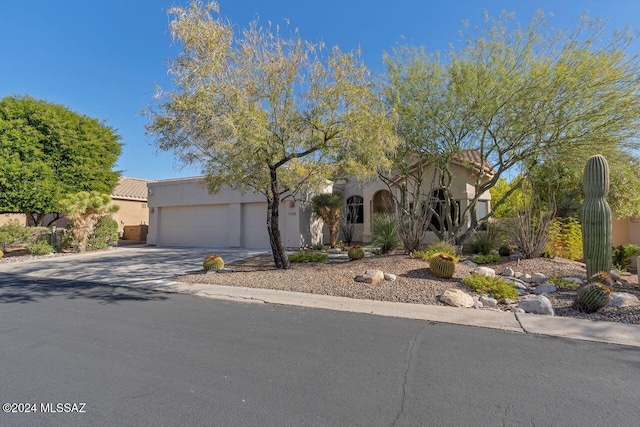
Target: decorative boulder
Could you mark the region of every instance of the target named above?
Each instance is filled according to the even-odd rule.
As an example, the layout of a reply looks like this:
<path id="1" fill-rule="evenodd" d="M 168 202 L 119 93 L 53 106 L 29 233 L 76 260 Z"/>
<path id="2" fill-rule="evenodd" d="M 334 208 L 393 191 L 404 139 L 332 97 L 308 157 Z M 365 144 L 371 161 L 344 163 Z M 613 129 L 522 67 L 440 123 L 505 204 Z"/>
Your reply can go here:
<path id="1" fill-rule="evenodd" d="M 534 283 L 543 283 L 545 282 L 547 278 L 544 274 L 540 273 L 534 273 L 531 278 L 531 281 Z"/>
<path id="2" fill-rule="evenodd" d="M 507 268 L 504 268 L 501 274 L 501 276 L 508 277 L 514 277 L 515 275 L 515 273 L 513 269 L 509 267 L 505 267 Z"/>
<path id="3" fill-rule="evenodd" d="M 384 273 L 384 280 L 391 281 L 395 281 L 397 279 L 396 275 L 389 273 Z"/>
<path id="4" fill-rule="evenodd" d="M 475 302 L 472 296 L 458 289 L 449 289 L 444 292 L 440 297 L 440 301 L 448 305 L 455 307 L 463 307 L 467 308 L 473 306 Z"/>
<path id="5" fill-rule="evenodd" d="M 628 293 L 620 292 L 612 292 L 610 295 L 610 299 L 607 306 L 619 308 L 632 307 L 640 307 L 640 299 L 636 296 L 632 294 Z"/>
<path id="6" fill-rule="evenodd" d="M 498 305 L 498 301 L 494 298 L 490 297 L 486 295 L 481 295 L 478 301 L 482 303 L 484 307 L 490 308 L 494 308 Z"/>
<path id="7" fill-rule="evenodd" d="M 491 268 L 487 267 L 477 267 L 470 273 L 476 275 L 490 277 L 494 277 L 495 275 L 495 270 Z"/>
<path id="8" fill-rule="evenodd" d="M 354 281 L 375 285 L 381 283 L 384 279 L 384 273 L 380 270 L 369 269 L 364 272 L 364 274 L 356 277 Z"/>
<path id="9" fill-rule="evenodd" d="M 557 289 L 555 285 L 547 283 L 546 283 L 539 286 L 533 291 L 535 295 L 540 295 L 546 293 L 553 293 L 557 291 Z"/>
<path id="10" fill-rule="evenodd" d="M 527 313 L 531 313 L 538 314 L 554 316 L 555 314 L 553 307 L 550 301 L 547 297 L 543 296 L 534 296 L 520 302 L 518 307 L 522 309 Z"/>

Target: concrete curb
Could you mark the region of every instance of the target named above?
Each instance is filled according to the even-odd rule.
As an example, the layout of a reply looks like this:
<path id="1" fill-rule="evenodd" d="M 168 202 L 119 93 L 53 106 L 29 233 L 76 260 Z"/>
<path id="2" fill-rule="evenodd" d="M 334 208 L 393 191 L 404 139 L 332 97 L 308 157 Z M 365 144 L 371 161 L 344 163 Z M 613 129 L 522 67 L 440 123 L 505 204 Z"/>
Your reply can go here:
<path id="1" fill-rule="evenodd" d="M 596 322 L 588 320 L 529 314 L 516 314 L 509 312 L 499 312 L 440 306 L 367 300 L 267 289 L 173 282 L 156 281 L 154 288 L 172 292 L 186 293 L 202 297 L 245 302 L 279 304 L 387 316 L 461 325 L 489 328 L 515 332 L 527 333 L 640 347 L 640 325 L 631 325 L 612 322 Z"/>

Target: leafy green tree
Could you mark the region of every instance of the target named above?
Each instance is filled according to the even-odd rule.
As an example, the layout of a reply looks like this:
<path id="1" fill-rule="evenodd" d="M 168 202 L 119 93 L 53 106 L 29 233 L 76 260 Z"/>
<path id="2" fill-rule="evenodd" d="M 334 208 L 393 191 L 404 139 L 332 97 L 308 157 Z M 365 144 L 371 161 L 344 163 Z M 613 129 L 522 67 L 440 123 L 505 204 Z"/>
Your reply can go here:
<path id="1" fill-rule="evenodd" d="M 445 199 L 434 206 L 429 199 L 433 192 L 422 192 L 416 195 L 438 220 L 439 229 L 432 229 L 440 238 L 460 244 L 487 218 L 477 218 L 476 205 L 481 196 L 510 171 L 517 170 L 521 172 L 499 200 L 492 200 L 493 208 L 498 209 L 544 160 L 572 150 L 615 149 L 625 152 L 637 147 L 640 114 L 639 67 L 638 55 L 627 56 L 628 47 L 635 39 L 627 33 L 617 33 L 611 37 L 604 35 L 604 22 L 584 17 L 576 31 L 556 31 L 550 26 L 541 12 L 525 27 L 515 26 L 511 15 L 505 15 L 481 28 L 474 34 L 466 35 L 464 47 L 452 50 L 443 61 L 439 55 L 427 55 L 423 49 L 401 46 L 386 57 L 389 83 L 388 101 L 399 113 L 399 130 L 404 145 L 398 152 L 415 153 L 412 162 L 400 157 L 410 167 L 419 158 L 427 177 L 433 170 L 436 188 Z M 467 191 L 470 201 L 460 207 L 451 192 L 454 177 L 450 164 L 456 161 L 465 165 L 471 177 L 473 191 Z M 417 181 L 414 168 L 405 166 L 404 181 Z M 470 150 L 475 150 L 477 161 L 460 162 Z"/>
<path id="2" fill-rule="evenodd" d="M 97 191 L 109 194 L 117 183 L 119 173 L 111 171 L 121 152 L 120 138 L 113 129 L 90 117 L 78 114 L 61 105 L 35 99 L 28 96 L 9 96 L 0 100 L 0 199 L 0 213 L 26 213 L 31 225 L 40 225 L 45 214 L 59 212 L 58 201 L 66 194 L 81 191 Z"/>
<path id="3" fill-rule="evenodd" d="M 498 201 L 504 199 L 498 206 L 497 208 L 492 208 L 492 217 L 497 218 L 515 218 L 518 214 L 518 209 L 523 206 L 523 199 L 525 195 L 520 184 L 516 190 L 512 192 L 509 196 L 505 197 L 504 196 L 512 187 L 511 181 L 509 181 L 505 178 L 500 178 L 490 190 L 492 200 Z M 516 177 L 516 182 L 519 181 Z"/>
<path id="4" fill-rule="evenodd" d="M 96 226 L 102 218 L 108 217 L 119 209 L 118 205 L 111 205 L 111 197 L 107 194 L 103 194 L 93 191 L 91 192 L 80 192 L 70 195 L 66 198 L 61 200 L 59 204 L 62 213 L 69 219 L 72 224 L 72 234 L 77 245 L 78 251 L 82 252 L 86 251 L 88 241 L 94 232 Z"/>
<path id="5" fill-rule="evenodd" d="M 378 167 L 387 166 L 387 153 L 396 143 L 381 97 L 375 91 L 369 72 L 356 53 L 343 53 L 337 46 L 327 51 L 323 44 L 314 45 L 302 40 L 296 31 L 286 37 L 279 29 L 263 28 L 254 22 L 239 35 L 228 21 L 219 17 L 217 5 L 195 2 L 186 8 L 176 7 L 171 9 L 170 31 L 174 39 L 182 44 L 182 51 L 170 68 L 175 90 L 158 91 L 157 106 L 149 111 L 151 121 L 146 130 L 156 137 L 159 149 L 173 151 L 183 163 L 200 165 L 207 176 L 210 191 L 215 192 L 224 184 L 263 194 L 267 202 L 267 228 L 276 268 L 289 268 L 278 223 L 280 202 L 285 197 L 293 197 L 318 185 L 324 185 L 326 179 L 351 174 L 360 177 L 375 174 Z"/>
<path id="6" fill-rule="evenodd" d="M 321 193 L 312 197 L 312 208 L 315 214 L 321 217 L 323 221 L 327 226 L 330 232 L 330 247 L 334 249 L 338 238 L 340 219 L 342 211 L 342 193 Z"/>

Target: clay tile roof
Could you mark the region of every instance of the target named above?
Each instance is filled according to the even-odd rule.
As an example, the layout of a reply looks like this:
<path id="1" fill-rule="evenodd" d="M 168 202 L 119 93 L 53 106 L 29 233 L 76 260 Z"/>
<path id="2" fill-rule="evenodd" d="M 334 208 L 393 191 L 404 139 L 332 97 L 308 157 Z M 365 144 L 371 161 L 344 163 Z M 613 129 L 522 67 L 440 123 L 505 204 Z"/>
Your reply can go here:
<path id="1" fill-rule="evenodd" d="M 474 166 L 481 166 L 481 161 L 480 150 L 465 150 L 456 155 L 456 161 L 473 165 Z M 496 173 L 495 172 L 490 164 L 486 159 L 483 166 L 483 172 L 490 174 Z"/>
<path id="2" fill-rule="evenodd" d="M 118 183 L 111 196 L 115 199 L 128 199 L 146 201 L 148 197 L 147 183 L 154 181 L 138 178 L 120 177 Z"/>

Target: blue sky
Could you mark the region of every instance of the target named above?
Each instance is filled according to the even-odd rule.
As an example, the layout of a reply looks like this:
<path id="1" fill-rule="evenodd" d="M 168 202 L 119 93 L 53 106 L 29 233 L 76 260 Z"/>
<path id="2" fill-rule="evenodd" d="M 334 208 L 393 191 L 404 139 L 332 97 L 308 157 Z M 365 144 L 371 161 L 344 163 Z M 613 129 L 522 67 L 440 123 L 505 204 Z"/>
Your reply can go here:
<path id="1" fill-rule="evenodd" d="M 147 121 L 140 111 L 151 103 L 156 82 L 165 87 L 171 84 L 166 71 L 167 60 L 176 56 L 178 47 L 173 46 L 167 28 L 168 24 L 167 9 L 173 5 L 187 3 L 181 0 L 121 0 L 99 1 L 75 0 L 7 0 L 0 3 L 0 96 L 23 94 L 68 106 L 72 110 L 100 119 L 117 130 L 125 145 L 117 167 L 126 176 L 154 179 L 164 179 L 199 174 L 197 169 L 181 169 L 170 153 L 155 152 L 152 138 L 146 136 L 144 126 Z M 502 10 L 514 11 L 518 21 L 526 24 L 538 8 L 553 13 L 552 24 L 557 28 L 575 27 L 582 12 L 589 11 L 589 16 L 609 18 L 611 29 L 630 26 L 636 31 L 640 29 L 640 3 L 636 0 L 561 0 L 549 1 L 515 0 L 509 1 L 451 0 L 447 1 L 399 0 L 388 2 L 373 0 L 329 0 L 309 2 L 297 0 L 220 0 L 221 13 L 242 29 L 253 19 L 278 23 L 288 18 L 291 27 L 299 28 L 302 38 L 312 41 L 324 41 L 328 46 L 339 45 L 344 51 L 360 47 L 367 65 L 376 72 L 382 72 L 382 54 L 398 42 L 425 46 L 427 51 L 446 50 L 450 43 L 457 44 L 462 21 L 467 20 L 473 25 L 482 23 L 483 9 L 495 16 Z"/>

